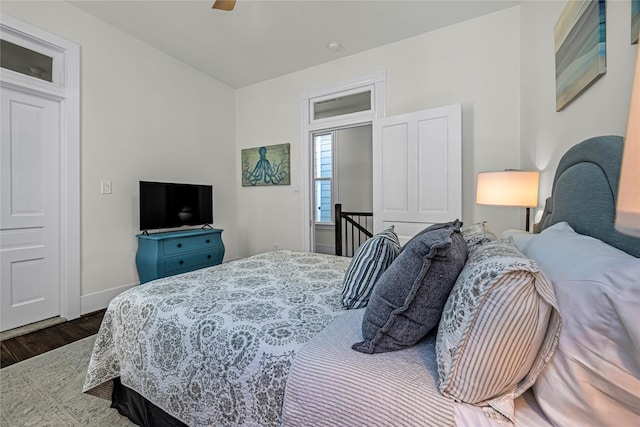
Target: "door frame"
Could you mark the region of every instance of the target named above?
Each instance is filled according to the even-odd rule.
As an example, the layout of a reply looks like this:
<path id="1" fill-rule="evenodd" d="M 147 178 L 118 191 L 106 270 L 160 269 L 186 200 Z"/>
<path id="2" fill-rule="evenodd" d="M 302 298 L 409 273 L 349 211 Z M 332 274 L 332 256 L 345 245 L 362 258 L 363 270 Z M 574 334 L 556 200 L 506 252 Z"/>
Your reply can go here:
<path id="1" fill-rule="evenodd" d="M 301 96 L 302 144 L 301 156 L 302 174 L 302 221 L 301 225 L 302 245 L 303 250 L 314 252 L 315 240 L 313 213 L 313 199 L 311 190 L 313 165 L 313 158 L 311 150 L 313 133 L 321 131 L 369 124 L 373 125 L 374 120 L 385 116 L 385 97 L 386 71 L 382 70 L 367 76 L 333 86 L 321 88 L 305 90 Z M 371 89 L 373 99 L 372 108 L 369 112 L 338 116 L 312 121 L 310 116 L 311 104 L 314 100 L 329 98 L 347 93 L 352 93 L 365 88 Z"/>
<path id="2" fill-rule="evenodd" d="M 2 13 L 0 17 L 0 31 L 2 38 L 54 58 L 54 72 L 53 83 L 31 77 L 6 69 L 0 69 L 0 86 L 59 101 L 60 105 L 60 147 L 59 160 L 60 208 L 59 239 L 60 285 L 60 316 L 69 319 L 79 318 L 81 304 L 80 202 L 80 46 L 76 43 L 33 26 Z"/>

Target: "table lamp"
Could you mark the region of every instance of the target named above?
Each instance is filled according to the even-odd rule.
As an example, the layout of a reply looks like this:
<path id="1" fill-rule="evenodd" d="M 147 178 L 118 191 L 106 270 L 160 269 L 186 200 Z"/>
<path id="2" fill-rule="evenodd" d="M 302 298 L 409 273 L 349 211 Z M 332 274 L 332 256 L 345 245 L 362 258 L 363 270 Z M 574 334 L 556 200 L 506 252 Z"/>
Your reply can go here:
<path id="1" fill-rule="evenodd" d="M 637 54 L 635 72 L 633 79 L 627 130 L 624 145 L 620 179 L 617 198 L 615 228 L 622 233 L 636 237 L 640 237 L 640 54 Z"/>
<path id="2" fill-rule="evenodd" d="M 538 206 L 538 193 L 539 171 L 506 170 L 497 172 L 482 172 L 478 174 L 476 196 L 476 204 L 524 207 L 526 207 L 526 224 L 525 229 L 529 232 L 530 218 L 530 208 Z"/>

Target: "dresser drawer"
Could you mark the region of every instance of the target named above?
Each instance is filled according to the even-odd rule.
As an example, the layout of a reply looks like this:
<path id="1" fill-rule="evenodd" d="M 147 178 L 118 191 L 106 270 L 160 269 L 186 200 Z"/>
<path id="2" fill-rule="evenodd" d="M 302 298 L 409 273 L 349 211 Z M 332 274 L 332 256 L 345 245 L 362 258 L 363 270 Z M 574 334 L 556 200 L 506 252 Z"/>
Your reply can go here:
<path id="1" fill-rule="evenodd" d="M 209 251 L 203 252 L 194 252 L 182 255 L 167 257 L 165 260 L 165 274 L 170 275 L 176 274 L 184 270 L 186 271 L 211 265 L 214 265 L 214 261 L 217 261 L 217 254 Z"/>
<path id="2" fill-rule="evenodd" d="M 217 243 L 217 239 L 214 239 L 212 235 L 205 235 L 201 236 L 198 236 L 186 238 L 182 237 L 167 239 L 163 241 L 163 248 L 164 254 L 168 256 L 196 250 L 202 250 L 208 248 L 213 247 L 214 243 Z"/>

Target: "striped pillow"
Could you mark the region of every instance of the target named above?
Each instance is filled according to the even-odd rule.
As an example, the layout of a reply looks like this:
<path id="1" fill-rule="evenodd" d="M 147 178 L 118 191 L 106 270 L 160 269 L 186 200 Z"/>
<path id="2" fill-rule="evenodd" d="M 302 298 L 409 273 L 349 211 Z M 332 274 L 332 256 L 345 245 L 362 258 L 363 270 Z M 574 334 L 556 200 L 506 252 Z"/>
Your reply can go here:
<path id="1" fill-rule="evenodd" d="M 400 253 L 399 241 L 392 225 L 368 240 L 359 247 L 351 261 L 344 277 L 342 295 L 342 304 L 344 309 L 352 309 L 366 307 L 376 281 Z"/>
<path id="2" fill-rule="evenodd" d="M 485 412 L 514 421 L 514 399 L 531 386 L 554 352 L 557 345 L 561 322 L 553 287 L 541 272 L 536 262 L 526 257 L 509 240 L 486 243 L 478 248 L 470 257 L 458 278 L 446 303 L 437 333 L 436 350 L 440 390 L 443 395 L 468 403 L 492 407 Z"/>

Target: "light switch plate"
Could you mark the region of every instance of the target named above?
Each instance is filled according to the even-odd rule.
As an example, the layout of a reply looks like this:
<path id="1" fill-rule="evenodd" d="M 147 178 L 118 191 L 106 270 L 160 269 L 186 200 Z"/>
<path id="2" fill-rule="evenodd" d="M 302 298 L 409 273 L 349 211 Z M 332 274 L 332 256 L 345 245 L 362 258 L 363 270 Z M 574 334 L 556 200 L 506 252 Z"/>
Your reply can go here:
<path id="1" fill-rule="evenodd" d="M 112 192 L 112 185 L 111 181 L 101 181 L 101 193 L 104 194 L 111 194 Z"/>

